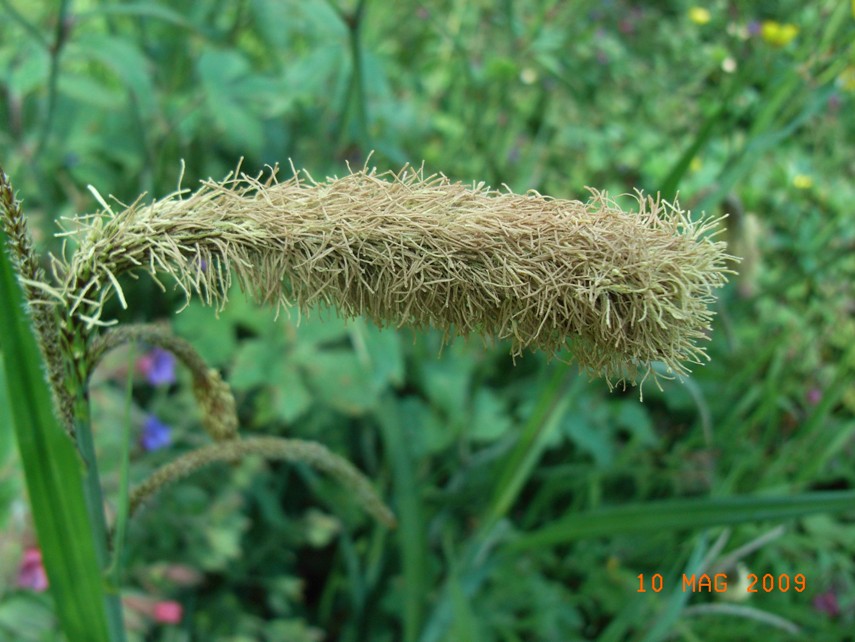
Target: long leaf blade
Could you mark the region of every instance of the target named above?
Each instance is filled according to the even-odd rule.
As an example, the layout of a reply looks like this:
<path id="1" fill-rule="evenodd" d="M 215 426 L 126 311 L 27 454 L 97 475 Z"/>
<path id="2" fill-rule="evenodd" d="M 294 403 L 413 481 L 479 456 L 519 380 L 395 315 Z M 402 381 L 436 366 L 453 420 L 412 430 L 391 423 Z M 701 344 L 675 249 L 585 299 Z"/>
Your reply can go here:
<path id="1" fill-rule="evenodd" d="M 23 297 L 6 250 L 8 236 L 0 229 L 0 345 L 12 420 L 23 465 L 33 516 L 61 627 L 69 640 L 110 641 L 104 590 L 83 492 L 83 470 L 75 449 L 53 414 L 51 397 L 41 368 L 41 357 L 23 305 Z"/>
<path id="2" fill-rule="evenodd" d="M 522 535 L 508 547 L 515 549 L 527 549 L 558 544 L 576 540 L 622 534 L 682 529 L 694 529 L 756 521 L 780 521 L 825 512 L 855 511 L 855 491 L 809 492 L 791 496 L 757 497 L 740 497 L 652 502 L 595 510 L 571 516 L 538 530 Z"/>

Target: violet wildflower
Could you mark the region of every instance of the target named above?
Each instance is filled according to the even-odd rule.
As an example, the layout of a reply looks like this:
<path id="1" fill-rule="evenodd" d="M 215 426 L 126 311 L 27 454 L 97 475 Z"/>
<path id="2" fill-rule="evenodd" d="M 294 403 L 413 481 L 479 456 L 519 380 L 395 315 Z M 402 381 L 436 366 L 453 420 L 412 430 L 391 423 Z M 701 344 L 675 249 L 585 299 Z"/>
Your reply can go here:
<path id="1" fill-rule="evenodd" d="M 159 347 L 156 347 L 139 358 L 137 365 L 138 369 L 146 378 L 149 383 L 153 385 L 160 385 L 171 384 L 176 381 L 176 375 L 175 371 L 176 363 L 176 358 L 172 353 Z"/>
<path id="2" fill-rule="evenodd" d="M 840 607 L 836 595 L 833 591 L 829 590 L 814 597 L 812 604 L 815 610 L 825 614 L 830 617 L 836 617 L 840 615 Z"/>
<path id="3" fill-rule="evenodd" d="M 26 588 L 38 592 L 44 592 L 49 586 L 47 575 L 42 560 L 42 553 L 38 548 L 30 547 L 25 552 L 18 573 L 17 582 L 17 586 L 21 588 Z"/>
<path id="4" fill-rule="evenodd" d="M 148 415 L 143 424 L 143 428 L 140 443 L 144 450 L 149 451 L 157 450 L 165 447 L 169 445 L 171 441 L 171 428 L 162 422 L 154 415 Z"/>
<path id="5" fill-rule="evenodd" d="M 819 404 L 823 397 L 823 393 L 821 389 L 816 387 L 813 387 L 807 391 L 806 396 L 805 394 L 807 403 L 813 406 Z"/>

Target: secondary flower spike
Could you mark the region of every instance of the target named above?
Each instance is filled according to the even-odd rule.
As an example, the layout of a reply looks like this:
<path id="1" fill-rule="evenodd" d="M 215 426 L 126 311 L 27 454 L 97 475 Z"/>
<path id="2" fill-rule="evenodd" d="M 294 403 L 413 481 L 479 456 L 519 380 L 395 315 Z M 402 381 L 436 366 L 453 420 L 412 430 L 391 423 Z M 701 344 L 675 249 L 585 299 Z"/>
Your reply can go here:
<path id="1" fill-rule="evenodd" d="M 245 291 L 259 301 L 309 310 L 319 303 L 334 305 L 346 316 L 364 315 L 382 326 L 439 327 L 449 336 L 474 334 L 511 341 L 514 356 L 531 347 L 554 355 L 565 348 L 592 374 L 635 382 L 649 374 L 651 361 L 662 361 L 673 373 L 686 374 L 688 363 L 699 363 L 706 354 L 697 342 L 707 337 L 714 291 L 727 280 L 725 244 L 711 239 L 716 220 L 693 221 L 675 205 L 639 195 L 637 211 L 626 212 L 604 194 L 594 191 L 589 202 L 554 199 L 532 192 L 522 195 L 452 182 L 442 175 L 427 176 L 408 166 L 394 174 L 365 169 L 318 183 L 305 172 L 279 183 L 275 171 L 264 180 L 237 173 L 222 182 L 206 181 L 196 193 L 179 192 L 149 204 L 138 202 L 117 213 L 111 209 L 73 221 L 78 248 L 69 261 L 55 261 L 58 293 L 69 310 L 91 325 L 99 323 L 104 300 L 114 290 L 124 302 L 117 274 L 143 268 L 156 279 L 167 272 L 189 296 L 196 291 L 208 304 L 224 305 L 233 274 Z"/>

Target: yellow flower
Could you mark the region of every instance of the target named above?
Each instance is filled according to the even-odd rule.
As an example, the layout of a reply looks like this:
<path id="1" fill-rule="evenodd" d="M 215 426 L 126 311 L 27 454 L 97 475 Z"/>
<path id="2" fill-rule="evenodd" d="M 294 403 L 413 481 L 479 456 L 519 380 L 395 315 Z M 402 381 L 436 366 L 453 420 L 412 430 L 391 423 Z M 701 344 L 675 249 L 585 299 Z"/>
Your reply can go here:
<path id="1" fill-rule="evenodd" d="M 813 185 L 813 181 L 811 177 L 807 175 L 803 174 L 797 174 L 793 179 L 793 185 L 798 189 L 803 190 L 811 188 Z"/>
<path id="2" fill-rule="evenodd" d="M 782 24 L 775 21 L 763 21 L 761 28 L 761 37 L 768 43 L 777 47 L 782 47 L 787 45 L 795 38 L 799 31 L 797 26 L 792 24 Z"/>
<path id="3" fill-rule="evenodd" d="M 689 19 L 695 23 L 701 25 L 709 23 L 711 19 L 711 13 L 705 8 L 696 6 L 691 8 L 688 13 Z"/>
<path id="4" fill-rule="evenodd" d="M 844 91 L 851 92 L 855 92 L 855 66 L 850 65 L 845 69 L 843 71 L 838 78 L 837 81 Z M 855 3 L 855 0 L 852 1 Z"/>

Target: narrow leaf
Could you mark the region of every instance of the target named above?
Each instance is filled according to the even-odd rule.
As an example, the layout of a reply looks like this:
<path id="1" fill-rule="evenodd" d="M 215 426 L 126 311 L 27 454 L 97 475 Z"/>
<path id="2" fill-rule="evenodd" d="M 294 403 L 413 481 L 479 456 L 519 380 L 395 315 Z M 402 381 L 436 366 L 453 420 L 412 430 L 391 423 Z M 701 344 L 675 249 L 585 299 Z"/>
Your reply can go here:
<path id="1" fill-rule="evenodd" d="M 52 400 L 42 371 L 40 354 L 29 322 L 25 314 L 22 294 L 6 251 L 6 233 L 0 229 L 0 322 L 0 347 L 13 420 L 39 542 L 61 626 L 69 640 L 112 641 L 108 625 L 104 589 L 83 492 L 83 469 L 73 445 L 52 413 Z"/>
<path id="2" fill-rule="evenodd" d="M 596 510 L 571 516 L 538 530 L 523 535 L 509 546 L 513 549 L 527 549 L 553 545 L 582 539 L 622 534 L 683 529 L 694 529 L 750 522 L 787 520 L 817 513 L 849 511 L 855 510 L 855 491 L 839 492 L 817 492 L 788 496 L 764 497 L 739 497 L 651 502 Z"/>

